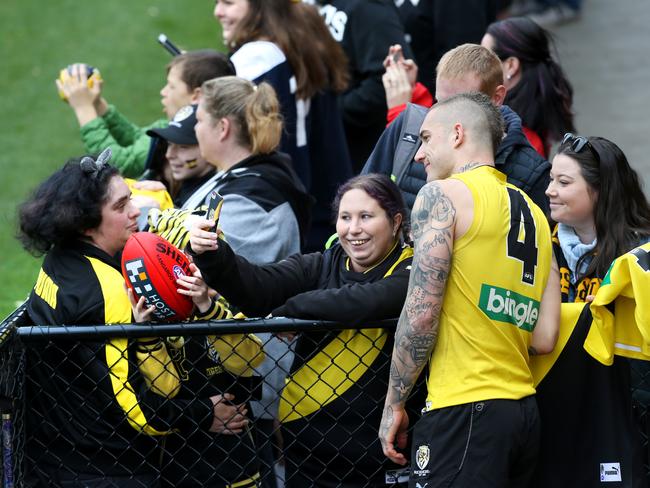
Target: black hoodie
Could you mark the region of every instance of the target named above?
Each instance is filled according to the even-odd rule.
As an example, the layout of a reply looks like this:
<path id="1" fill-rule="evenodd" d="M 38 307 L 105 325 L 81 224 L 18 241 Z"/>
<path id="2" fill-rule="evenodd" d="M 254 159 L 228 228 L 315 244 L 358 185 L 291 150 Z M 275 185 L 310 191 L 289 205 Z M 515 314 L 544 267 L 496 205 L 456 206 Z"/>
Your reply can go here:
<path id="1" fill-rule="evenodd" d="M 241 254 L 256 263 L 273 262 L 299 251 L 304 242 L 310 223 L 311 207 L 314 200 L 305 190 L 287 155 L 276 152 L 268 154 L 251 156 L 241 161 L 226 171 L 218 173 L 215 177 L 215 187 L 224 198 L 219 224 L 230 244 Z"/>

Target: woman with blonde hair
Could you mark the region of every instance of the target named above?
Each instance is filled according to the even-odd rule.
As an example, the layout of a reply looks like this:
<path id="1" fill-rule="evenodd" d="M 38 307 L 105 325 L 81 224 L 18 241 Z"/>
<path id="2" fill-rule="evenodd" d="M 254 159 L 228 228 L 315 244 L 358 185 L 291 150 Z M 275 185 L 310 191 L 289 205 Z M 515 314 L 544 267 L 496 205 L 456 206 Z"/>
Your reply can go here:
<path id="1" fill-rule="evenodd" d="M 341 47 L 330 34 L 323 20 L 314 6 L 290 0 L 217 0 L 213 13 L 222 26 L 224 43 L 231 52 L 231 59 L 238 75 L 256 83 L 267 82 L 275 89 L 285 125 L 279 149 L 290 155 L 293 166 L 306 188 L 317 199 L 314 211 L 314 224 L 306 250 L 322 250 L 324 242 L 334 231 L 330 221 L 330 203 L 338 186 L 352 176 L 352 168 L 344 131 L 339 96 L 347 87 L 349 77 L 346 57 Z"/>
<path id="2" fill-rule="evenodd" d="M 229 243 L 241 254 L 256 263 L 274 262 L 300 251 L 301 240 L 304 236 L 309 222 L 309 205 L 311 201 L 286 155 L 277 152 L 283 127 L 278 100 L 272 87 L 265 82 L 257 86 L 245 79 L 234 77 L 223 77 L 205 82 L 202 86 L 195 130 L 202 157 L 217 168 L 217 174 L 206 183 L 219 192 L 224 199 L 219 224 Z"/>
<path id="3" fill-rule="evenodd" d="M 202 87 L 195 129 L 202 157 L 215 166 L 218 172 L 209 183 L 223 196 L 224 200 L 218 225 L 233 250 L 255 264 L 273 263 L 299 252 L 309 223 L 309 209 L 313 199 L 307 194 L 287 155 L 277 151 L 283 129 L 283 121 L 279 111 L 279 103 L 274 90 L 267 82 L 256 85 L 244 79 L 235 77 L 223 77 L 205 82 Z M 266 360 L 256 369 L 264 378 L 264 386 L 261 400 L 251 404 L 255 418 L 258 456 L 263 462 L 263 486 L 274 485 L 272 467 L 275 461 L 272 448 L 273 424 L 277 416 L 278 394 L 293 360 L 293 355 L 286 342 L 268 333 L 261 333 L 257 336 L 263 341 Z"/>

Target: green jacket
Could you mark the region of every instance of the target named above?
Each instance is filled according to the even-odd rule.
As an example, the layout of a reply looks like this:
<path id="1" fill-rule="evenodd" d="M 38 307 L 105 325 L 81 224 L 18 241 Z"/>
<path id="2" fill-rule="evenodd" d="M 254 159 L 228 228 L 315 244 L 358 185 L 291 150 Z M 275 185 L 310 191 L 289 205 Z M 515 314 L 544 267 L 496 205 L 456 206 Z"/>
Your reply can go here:
<path id="1" fill-rule="evenodd" d="M 124 117 L 113 105 L 109 105 L 107 112 L 101 117 L 95 119 L 81 127 L 80 132 L 86 151 L 92 154 L 98 154 L 107 147 L 111 147 L 112 153 L 111 163 L 117 167 L 125 177 L 137 178 L 143 173 L 152 138 L 146 135 L 146 131 L 152 128 L 167 127 L 168 119 L 160 119 L 145 127 L 140 127 L 134 124 Z"/>

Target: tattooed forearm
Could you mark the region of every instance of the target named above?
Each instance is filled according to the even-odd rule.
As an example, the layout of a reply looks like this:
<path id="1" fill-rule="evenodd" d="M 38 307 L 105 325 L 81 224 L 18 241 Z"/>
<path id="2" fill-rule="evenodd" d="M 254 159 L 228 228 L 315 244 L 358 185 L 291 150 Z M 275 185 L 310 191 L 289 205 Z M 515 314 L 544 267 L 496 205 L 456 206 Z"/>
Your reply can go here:
<path id="1" fill-rule="evenodd" d="M 417 335 L 412 335 L 409 337 L 404 337 L 399 347 L 409 354 L 414 365 L 418 366 L 424 363 L 428 360 L 431 350 L 437 339 L 437 331 L 425 334 Z"/>
<path id="2" fill-rule="evenodd" d="M 380 435 L 385 438 L 388 431 L 392 425 L 394 421 L 394 415 L 392 406 L 386 405 L 384 409 L 384 413 L 381 426 L 380 427 Z"/>
<path id="3" fill-rule="evenodd" d="M 415 250 L 406 301 L 397 327 L 390 374 L 390 385 L 386 404 L 404 404 L 420 373 L 429 359 L 437 340 L 442 302 L 450 268 L 453 247 L 455 218 L 456 212 L 453 203 L 447 196 L 438 183 L 432 183 L 425 186 L 418 196 L 412 215 L 415 243 Z"/>

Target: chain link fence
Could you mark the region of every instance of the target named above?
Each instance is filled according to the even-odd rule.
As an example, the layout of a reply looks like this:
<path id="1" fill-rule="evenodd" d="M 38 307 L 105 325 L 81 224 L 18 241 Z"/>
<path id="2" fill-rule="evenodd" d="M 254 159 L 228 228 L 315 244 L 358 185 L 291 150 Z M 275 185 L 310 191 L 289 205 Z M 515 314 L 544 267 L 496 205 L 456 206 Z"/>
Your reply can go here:
<path id="1" fill-rule="evenodd" d="M 212 486 L 216 487 L 405 486 L 409 471 L 390 463 L 382 454 L 377 435 L 387 383 L 395 321 L 385 321 L 370 329 L 356 330 L 334 323 L 283 319 L 252 320 L 163 325 L 127 325 L 59 327 L 38 327 L 32 325 L 21 307 L 0 325 L 0 405 L 3 415 L 3 486 L 84 486 L 155 487 Z M 635 408 L 645 444 L 647 448 L 648 400 L 649 362 L 632 362 Z M 425 386 L 421 380 L 409 405 L 412 425 L 424 403 Z M 238 426 L 236 412 L 244 413 L 248 423 Z M 302 333 L 300 342 L 293 337 Z"/>

